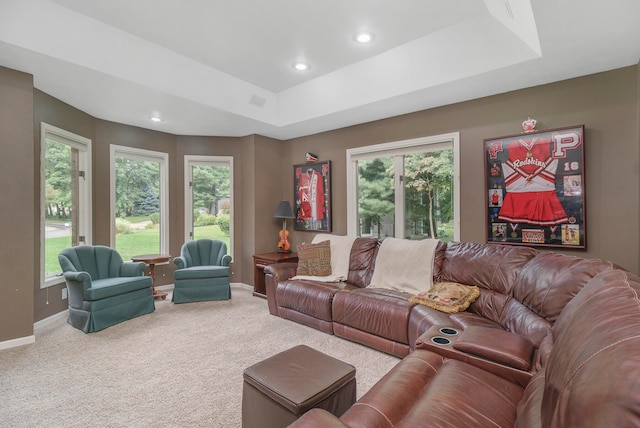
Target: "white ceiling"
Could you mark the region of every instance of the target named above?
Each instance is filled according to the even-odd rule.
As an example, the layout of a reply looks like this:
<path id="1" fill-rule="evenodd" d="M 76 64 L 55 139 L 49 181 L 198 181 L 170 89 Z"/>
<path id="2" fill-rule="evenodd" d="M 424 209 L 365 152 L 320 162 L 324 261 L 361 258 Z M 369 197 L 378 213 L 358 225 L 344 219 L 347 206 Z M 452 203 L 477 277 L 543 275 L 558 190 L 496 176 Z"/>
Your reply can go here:
<path id="1" fill-rule="evenodd" d="M 255 133 L 283 140 L 424 109 L 635 64 L 640 61 L 640 0 L 623 0 L 268 0 L 0 0 L 0 65 L 33 74 L 35 87 L 98 118 L 183 135 L 243 136 Z M 370 45 L 358 45 L 352 40 L 355 31 L 372 31 L 376 37 Z M 307 72 L 296 72 L 290 64 L 301 59 L 312 65 Z M 163 121 L 155 124 L 148 119 L 157 114 Z"/>

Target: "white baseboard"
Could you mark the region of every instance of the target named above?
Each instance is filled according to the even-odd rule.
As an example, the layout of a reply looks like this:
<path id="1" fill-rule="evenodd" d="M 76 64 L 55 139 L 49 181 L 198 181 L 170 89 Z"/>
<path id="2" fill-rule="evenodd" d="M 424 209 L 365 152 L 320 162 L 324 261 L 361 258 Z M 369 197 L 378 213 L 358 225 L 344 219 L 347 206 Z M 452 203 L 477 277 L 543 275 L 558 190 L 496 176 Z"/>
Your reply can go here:
<path id="1" fill-rule="evenodd" d="M 250 290 L 253 291 L 253 286 L 247 284 L 236 282 L 232 283 L 230 283 L 231 286 L 245 288 Z M 163 285 L 155 287 L 158 290 L 165 291 L 170 291 L 174 289 L 174 284 L 166 284 L 168 285 Z"/>
<path id="2" fill-rule="evenodd" d="M 68 309 L 65 309 L 65 310 L 50 316 L 35 323 L 34 324 L 34 329 L 41 326 L 45 325 L 51 322 L 59 319 L 68 317 Z"/>
<path id="3" fill-rule="evenodd" d="M 232 283 L 229 285 L 233 286 L 247 289 L 251 291 L 253 291 L 253 286 L 247 284 L 241 283 Z"/>
<path id="4" fill-rule="evenodd" d="M 0 342 L 0 350 L 2 350 L 25 345 L 35 343 L 35 334 L 29 336 L 7 340 L 7 341 Z M 68 309 L 67 309 L 41 320 L 34 323 L 34 330 L 39 327 L 47 324 L 61 318 L 66 318 L 68 315 Z"/>
<path id="5" fill-rule="evenodd" d="M 0 351 L 3 350 L 34 343 L 35 343 L 35 335 L 30 336 L 8 340 L 6 341 L 0 342 Z"/>

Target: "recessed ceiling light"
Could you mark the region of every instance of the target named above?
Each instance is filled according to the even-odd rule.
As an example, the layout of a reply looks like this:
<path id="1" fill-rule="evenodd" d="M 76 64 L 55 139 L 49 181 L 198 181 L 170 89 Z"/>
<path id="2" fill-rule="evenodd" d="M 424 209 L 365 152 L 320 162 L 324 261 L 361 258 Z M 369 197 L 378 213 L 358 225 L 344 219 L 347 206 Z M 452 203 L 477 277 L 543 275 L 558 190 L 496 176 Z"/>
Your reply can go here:
<path id="1" fill-rule="evenodd" d="M 292 64 L 292 67 L 296 70 L 301 71 L 305 71 L 309 69 L 310 67 L 310 65 L 308 63 L 302 62 L 299 61 Z"/>
<path id="2" fill-rule="evenodd" d="M 354 40 L 359 43 L 364 44 L 372 42 L 374 38 L 374 34 L 369 32 L 359 32 L 354 35 Z"/>
<path id="3" fill-rule="evenodd" d="M 151 119 L 150 120 L 154 122 L 162 122 L 162 119 L 160 117 L 154 116 L 149 118 Z"/>

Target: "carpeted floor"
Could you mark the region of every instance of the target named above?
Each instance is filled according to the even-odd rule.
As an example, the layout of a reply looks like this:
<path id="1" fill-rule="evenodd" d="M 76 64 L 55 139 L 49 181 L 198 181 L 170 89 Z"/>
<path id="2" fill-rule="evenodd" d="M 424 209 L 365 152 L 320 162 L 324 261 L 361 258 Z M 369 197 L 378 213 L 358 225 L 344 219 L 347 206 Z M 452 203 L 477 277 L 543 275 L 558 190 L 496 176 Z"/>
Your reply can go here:
<path id="1" fill-rule="evenodd" d="M 175 305 L 169 300 L 156 300 L 156 312 L 117 325 L 96 333 L 86 334 L 66 324 L 66 317 L 37 326 L 35 333 L 37 343 L 0 351 L 0 427 L 241 427 L 242 372 L 246 367 L 298 344 L 305 344 L 356 366 L 358 398 L 400 360 L 394 357 L 290 321 L 269 315 L 266 300 L 253 296 L 249 288 L 233 285 L 231 301 L 206 302 Z"/>

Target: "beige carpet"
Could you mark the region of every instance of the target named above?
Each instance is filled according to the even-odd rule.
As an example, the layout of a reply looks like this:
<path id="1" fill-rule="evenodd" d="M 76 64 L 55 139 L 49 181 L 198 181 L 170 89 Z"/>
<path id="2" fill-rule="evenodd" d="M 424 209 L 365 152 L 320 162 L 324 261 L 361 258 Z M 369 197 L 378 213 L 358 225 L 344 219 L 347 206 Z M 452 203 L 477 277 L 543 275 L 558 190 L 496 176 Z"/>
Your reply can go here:
<path id="1" fill-rule="evenodd" d="M 207 302 L 174 305 L 169 298 L 165 301 L 156 300 L 156 311 L 96 333 L 86 334 L 66 324 L 66 319 L 58 319 L 36 327 L 36 344 L 0 351 L 0 427 L 241 427 L 242 372 L 246 367 L 298 344 L 305 344 L 356 366 L 358 398 L 400 360 L 394 357 L 287 320 L 269 315 L 266 300 L 253 296 L 246 286 L 233 286 L 231 301 Z"/>

